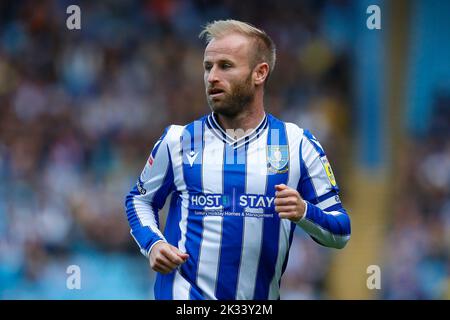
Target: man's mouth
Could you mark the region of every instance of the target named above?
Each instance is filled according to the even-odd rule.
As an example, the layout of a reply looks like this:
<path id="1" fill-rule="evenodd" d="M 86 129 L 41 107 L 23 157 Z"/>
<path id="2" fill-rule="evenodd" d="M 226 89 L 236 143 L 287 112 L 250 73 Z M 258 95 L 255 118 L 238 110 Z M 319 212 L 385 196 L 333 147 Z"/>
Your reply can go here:
<path id="1" fill-rule="evenodd" d="M 224 90 L 217 88 L 211 88 L 213 89 L 208 89 L 208 93 L 211 98 L 215 98 L 220 96 L 224 94 Z"/>

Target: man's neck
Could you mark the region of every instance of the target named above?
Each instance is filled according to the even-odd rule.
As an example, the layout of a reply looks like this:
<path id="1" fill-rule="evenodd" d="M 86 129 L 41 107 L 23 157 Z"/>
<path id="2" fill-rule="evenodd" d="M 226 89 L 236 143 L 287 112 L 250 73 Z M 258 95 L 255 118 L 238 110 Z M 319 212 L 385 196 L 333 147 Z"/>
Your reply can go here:
<path id="1" fill-rule="evenodd" d="M 219 114 L 215 113 L 217 121 L 222 128 L 228 133 L 233 133 L 229 135 L 236 139 L 238 139 L 245 135 L 249 132 L 257 127 L 261 123 L 265 116 L 264 108 L 257 108 L 259 109 L 246 110 L 239 114 L 234 117 L 229 117 Z"/>

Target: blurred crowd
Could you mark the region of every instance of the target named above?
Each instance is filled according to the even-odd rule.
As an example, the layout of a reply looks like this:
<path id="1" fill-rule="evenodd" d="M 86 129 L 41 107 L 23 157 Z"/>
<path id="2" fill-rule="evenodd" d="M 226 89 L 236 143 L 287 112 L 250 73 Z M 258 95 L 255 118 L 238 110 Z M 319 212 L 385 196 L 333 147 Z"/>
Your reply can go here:
<path id="1" fill-rule="evenodd" d="M 209 21 L 231 17 L 250 22 L 268 32 L 277 45 L 277 64 L 266 92 L 266 108 L 276 116 L 311 130 L 324 146 L 339 182 L 347 175 L 352 146 L 353 120 L 351 80 L 352 69 L 350 1 L 249 1 L 245 7 L 235 0 L 209 1 L 156 0 L 138 1 L 1 1 L 0 10 L 0 299 L 74 299 L 148 299 L 153 297 L 154 276 L 130 235 L 123 207 L 124 197 L 136 180 L 155 141 L 168 124 L 185 124 L 210 111 L 205 100 L 202 72 L 203 43 L 198 37 L 201 27 Z M 405 136 L 406 143 L 398 149 L 398 162 L 394 164 L 395 180 L 386 232 L 381 299 L 450 299 L 450 92 L 436 92 L 432 119 L 425 134 Z M 328 298 L 325 287 L 331 259 L 330 250 L 319 246 L 299 229 L 295 235 L 286 272 L 282 280 L 282 299 L 313 299 Z M 77 3 L 81 9 L 81 30 L 67 30 L 66 25 L 66 7 Z M 71 265 L 80 265 L 82 290 L 67 290 L 67 268 Z M 340 183 L 342 189 L 345 204 L 345 183 Z"/>
<path id="2" fill-rule="evenodd" d="M 82 30 L 70 32 L 65 25 L 67 1 L 5 1 L 0 6 L 0 180 L 0 298 L 151 298 L 153 276 L 130 236 L 123 209 L 124 196 L 137 177 L 154 142 L 168 123 L 185 124 L 208 112 L 205 100 L 202 76 L 203 43 L 197 37 L 202 25 L 209 21 L 233 16 L 251 22 L 266 30 L 278 44 L 278 60 L 267 97 L 268 111 L 313 130 L 325 146 L 332 135 L 339 135 L 337 141 L 343 145 L 347 133 L 346 112 L 339 112 L 348 107 L 348 53 L 325 37 L 321 29 L 321 19 L 327 8 L 315 2 L 299 4 L 290 2 L 297 10 L 287 10 L 268 1 L 258 1 L 259 12 L 252 9 L 257 3 L 244 7 L 237 1 L 160 1 L 152 0 L 136 2 L 112 1 L 80 1 Z M 293 286 L 284 288 L 286 297 L 318 298 L 322 295 L 322 284 L 327 253 L 312 242 L 299 241 L 296 237 L 287 276 Z M 81 267 L 83 291 L 75 292 L 66 289 L 66 268 L 73 263 Z M 345 0 L 338 4 L 327 4 L 339 8 L 337 18 L 345 25 Z M 340 148 L 338 143 L 327 152 L 332 155 Z M 298 270 L 315 270 L 310 275 Z"/>
<path id="3" fill-rule="evenodd" d="M 385 276 L 382 297 L 386 299 L 450 299 L 450 138 L 450 91 L 436 92 L 431 121 L 426 134 L 409 137 L 406 144 L 401 150 L 395 172 L 397 179 L 391 201 L 393 209 L 391 215 L 385 250 Z"/>
<path id="4" fill-rule="evenodd" d="M 154 143 L 168 124 L 186 124 L 208 112 L 203 88 L 202 61 L 204 44 L 198 37 L 201 27 L 211 20 L 231 17 L 250 22 L 268 32 L 278 46 L 278 61 L 268 87 L 266 106 L 270 113 L 311 130 L 324 145 L 338 180 L 344 176 L 352 126 L 350 78 L 351 71 L 349 41 L 350 34 L 348 1 L 246 1 L 246 5 L 234 0 L 208 1 L 157 0 L 135 1 L 71 1 L 43 0 L 39 1 L 1 1 L 0 9 L 0 298 L 63 299 L 145 299 L 152 298 L 154 276 L 130 235 L 124 211 L 124 197 L 136 180 Z M 298 299 L 327 298 L 324 285 L 329 266 L 330 250 L 319 246 L 299 231 L 295 237 L 287 270 L 282 282 L 282 299 Z M 81 30 L 67 30 L 66 25 L 66 7 L 77 3 L 81 9 Z M 66 290 L 67 268 L 71 265 L 81 266 L 81 290 Z M 448 141 L 446 159 L 442 149 L 422 151 L 429 159 L 425 172 L 435 175 L 433 162 L 444 156 L 448 168 Z M 433 209 L 435 219 L 429 219 L 429 228 L 441 228 L 445 225 L 437 219 L 450 207 L 449 203 Z M 422 188 L 426 195 L 436 197 L 449 184 L 433 189 Z M 417 212 L 411 220 L 411 228 L 423 228 L 423 223 L 413 223 L 422 218 Z"/>

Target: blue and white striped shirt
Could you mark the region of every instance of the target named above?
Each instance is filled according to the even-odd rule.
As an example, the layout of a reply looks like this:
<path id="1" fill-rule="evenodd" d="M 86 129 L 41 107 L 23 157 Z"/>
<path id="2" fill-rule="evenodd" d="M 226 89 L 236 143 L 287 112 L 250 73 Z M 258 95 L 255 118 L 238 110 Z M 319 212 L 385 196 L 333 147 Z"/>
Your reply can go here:
<path id="1" fill-rule="evenodd" d="M 132 234 L 143 254 L 147 256 L 155 243 L 164 240 L 190 255 L 188 260 L 173 272 L 165 275 L 158 273 L 155 288 L 155 299 L 279 299 L 280 280 L 286 266 L 294 230 L 297 225 L 307 232 L 315 241 L 327 247 L 343 248 L 350 237 L 350 220 L 339 199 L 338 193 L 339 189 L 323 149 L 320 144 L 312 134 L 294 124 L 282 122 L 268 113 L 257 128 L 237 140 L 233 139 L 218 124 L 213 113 L 185 126 L 170 125 L 155 145 L 136 185 L 126 197 L 126 211 Z M 278 217 L 274 204 L 275 188 L 276 184 L 284 184 L 297 190 L 307 203 L 306 213 L 300 221 L 296 223 Z M 164 232 L 160 231 L 158 213 L 171 193 L 172 198 Z"/>

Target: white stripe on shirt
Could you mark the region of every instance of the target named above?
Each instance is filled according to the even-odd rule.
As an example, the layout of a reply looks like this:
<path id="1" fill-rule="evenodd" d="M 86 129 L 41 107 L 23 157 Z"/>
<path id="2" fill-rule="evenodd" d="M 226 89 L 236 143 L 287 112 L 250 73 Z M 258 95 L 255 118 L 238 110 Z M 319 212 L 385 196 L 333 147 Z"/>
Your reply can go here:
<path id="1" fill-rule="evenodd" d="M 241 300 L 246 299 L 253 299 L 256 284 L 263 231 L 263 219 L 255 217 L 244 217 L 242 250 L 239 271 L 236 298 Z M 253 143 L 249 144 L 247 154 L 246 172 L 247 172 L 245 191 L 248 194 L 259 194 L 263 195 L 266 193 L 267 173 L 267 162 L 266 158 L 267 138 L 267 132 L 264 132 L 262 137 Z"/>

